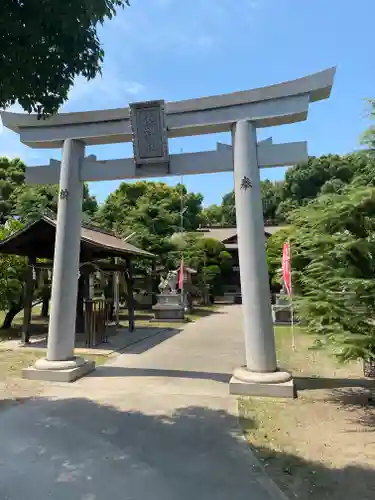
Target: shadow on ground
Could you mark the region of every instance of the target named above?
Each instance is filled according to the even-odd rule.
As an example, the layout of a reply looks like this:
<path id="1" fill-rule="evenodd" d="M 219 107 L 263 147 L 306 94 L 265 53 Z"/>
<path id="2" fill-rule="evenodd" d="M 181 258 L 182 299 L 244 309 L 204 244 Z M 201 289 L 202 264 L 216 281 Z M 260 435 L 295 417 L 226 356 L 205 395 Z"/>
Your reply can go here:
<path id="1" fill-rule="evenodd" d="M 168 369 L 138 368 L 119 367 L 110 365 L 101 365 L 93 372 L 86 377 L 96 378 L 113 377 L 164 377 L 173 378 L 209 380 L 228 384 L 231 378 L 232 374 L 222 373 L 203 372 Z"/>
<path id="2" fill-rule="evenodd" d="M 142 500 L 151 497 L 156 500 L 189 500 L 193 498 L 209 500 L 275 500 L 279 498 L 264 475 L 264 470 L 249 452 L 249 447 L 238 432 L 237 419 L 223 410 L 214 410 L 201 406 L 180 407 L 172 413 L 155 415 L 138 411 L 127 411 L 81 398 L 58 400 L 37 398 L 22 405 L 1 412 L 0 439 L 3 451 L 0 455 L 2 497 L 17 500 L 28 498 L 43 498 L 46 490 L 52 500 L 68 499 L 73 500 L 90 499 L 98 500 L 104 498 Z M 354 465 L 340 470 L 333 470 L 286 453 L 271 451 L 263 448 L 254 450 L 267 469 L 277 467 L 279 471 L 278 479 L 281 486 L 293 484 L 293 488 L 298 494 L 291 497 L 307 500 L 351 500 L 355 498 L 372 500 L 375 489 L 375 472 Z M 304 468 L 303 480 L 298 472 Z"/>
<path id="3" fill-rule="evenodd" d="M 366 500 L 373 500 L 375 489 L 375 470 L 354 465 L 339 469 L 326 467 L 322 463 L 305 460 L 298 456 L 264 447 L 254 449 L 255 454 L 283 492 L 291 499 L 296 498 L 303 500 L 351 500 L 355 499 Z"/>
<path id="4" fill-rule="evenodd" d="M 359 378 L 358 379 L 352 378 L 318 377 L 307 377 L 295 376 L 294 379 L 296 386 L 297 390 L 331 389 L 348 388 L 362 388 L 375 389 L 375 379 L 371 379 Z"/>
<path id="5" fill-rule="evenodd" d="M 298 391 L 328 389 L 329 391 L 324 398 L 329 402 L 334 403 L 346 409 L 353 412 L 353 420 L 367 428 L 375 428 L 375 379 L 334 378 L 316 377 L 295 377 L 296 386 Z M 358 415 L 358 410 L 361 410 L 360 417 Z M 374 499 L 375 497 L 375 489 L 374 491 Z"/>
<path id="6" fill-rule="evenodd" d="M 157 327 L 144 327 L 134 331 L 137 340 L 131 341 L 125 346 L 123 350 L 128 354 L 141 354 L 164 342 L 168 340 L 176 335 L 181 332 L 181 328 L 173 328 L 167 327 L 163 328 Z M 124 335 L 127 335 L 126 331 Z"/>
<path id="7" fill-rule="evenodd" d="M 177 328 L 144 326 L 136 328 L 133 332 L 129 332 L 127 328 L 119 328 L 114 331 L 108 333 L 107 342 L 99 343 L 89 348 L 94 352 L 96 351 L 121 352 L 126 352 L 130 354 L 141 354 L 178 334 L 182 330 Z M 30 343 L 23 347 L 24 350 L 47 349 L 47 340 L 46 335 L 36 335 L 30 339 Z M 75 348 L 80 349 L 87 348 L 84 335 L 76 334 Z"/>
<path id="8" fill-rule="evenodd" d="M 367 429 L 367 432 L 375 432 L 375 389 L 370 390 L 354 388 L 347 388 L 345 389 L 337 389 L 332 392 L 330 399 L 330 401 L 344 407 L 347 411 L 352 412 L 353 420 Z M 374 499 L 375 497 L 375 486 L 374 488 Z M 361 409 L 361 413 L 357 411 Z"/>
<path id="9" fill-rule="evenodd" d="M 186 315 L 188 319 L 190 315 L 193 319 L 197 319 L 217 314 L 226 314 L 218 308 L 207 309 L 207 308 L 194 307 L 191 314 Z M 154 320 L 155 314 L 152 310 L 144 310 L 137 312 L 135 317 L 135 321 L 149 321 Z M 126 322 L 130 319 L 127 313 L 120 313 L 119 318 L 120 322 Z"/>

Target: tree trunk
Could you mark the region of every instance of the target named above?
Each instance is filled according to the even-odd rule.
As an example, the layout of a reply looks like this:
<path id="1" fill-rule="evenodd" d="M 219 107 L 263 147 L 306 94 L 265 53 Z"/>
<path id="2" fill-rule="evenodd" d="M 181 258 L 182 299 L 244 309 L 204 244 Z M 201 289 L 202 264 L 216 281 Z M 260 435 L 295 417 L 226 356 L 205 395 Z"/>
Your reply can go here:
<path id="1" fill-rule="evenodd" d="M 40 317 L 45 318 L 49 317 L 48 316 L 49 310 L 49 297 L 44 297 L 42 301 L 42 306 L 41 310 Z"/>
<path id="2" fill-rule="evenodd" d="M 22 310 L 22 306 L 16 305 L 18 306 L 11 307 L 7 313 L 6 313 L 3 324 L 1 328 L 2 329 L 7 329 L 11 328 L 12 323 L 16 315 Z"/>

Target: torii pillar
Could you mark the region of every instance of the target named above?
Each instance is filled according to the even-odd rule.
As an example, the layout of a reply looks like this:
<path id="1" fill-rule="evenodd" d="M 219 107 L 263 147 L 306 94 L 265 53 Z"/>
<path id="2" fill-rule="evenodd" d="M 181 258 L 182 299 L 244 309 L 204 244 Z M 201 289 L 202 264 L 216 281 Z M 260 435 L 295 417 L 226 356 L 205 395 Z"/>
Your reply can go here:
<path id="1" fill-rule="evenodd" d="M 34 378 L 70 382 L 75 380 L 95 369 L 95 363 L 74 356 L 80 254 L 82 202 L 83 198 L 83 184 L 80 178 L 80 169 L 84 157 L 85 145 L 82 141 L 71 139 L 66 139 L 63 145 L 62 166 L 60 175 L 58 207 L 53 266 L 53 277 L 51 295 L 51 303 L 47 349 L 47 357 L 36 361 L 34 367 L 26 368 L 24 374 L 29 378 Z"/>
<path id="2" fill-rule="evenodd" d="M 233 127 L 232 136 L 233 143 L 234 175 L 237 231 L 245 341 L 246 365 L 235 370 L 234 374 L 230 382 L 230 392 L 234 394 L 278 396 L 293 397 L 295 392 L 291 373 L 277 369 L 276 352 L 272 316 L 267 262 L 266 258 L 263 213 L 261 193 L 260 176 L 257 154 L 256 127 L 249 121 L 238 121 Z"/>
<path id="3" fill-rule="evenodd" d="M 258 89 L 165 104 L 163 100 L 132 104 L 129 108 L 77 113 L 61 114 L 44 121 L 33 115 L 1 113 L 4 125 L 18 133 L 23 143 L 35 148 L 63 148 L 63 162 L 52 160 L 49 165 L 25 169 L 27 182 L 35 184 L 60 184 L 51 312 L 47 359 L 38 361 L 35 366 L 24 371 L 24 377 L 39 379 L 72 381 L 93 368 L 92 364 L 74 357 L 74 344 L 80 234 L 78 230 L 81 214 L 82 182 L 234 171 L 239 253 L 245 340 L 245 365 L 236 370 L 230 382 L 231 394 L 294 397 L 294 387 L 291 375 L 277 367 L 266 258 L 259 168 L 293 165 L 308 160 L 306 143 L 273 144 L 271 139 L 257 144 L 256 128 L 294 123 L 306 119 L 310 103 L 329 97 L 334 79 L 335 67 L 300 79 Z M 207 134 L 232 131 L 233 147 L 219 145 L 216 151 L 171 155 L 168 151 L 168 138 Z M 92 155 L 84 159 L 84 145 L 108 144 L 133 141 L 134 158 L 98 161 Z"/>

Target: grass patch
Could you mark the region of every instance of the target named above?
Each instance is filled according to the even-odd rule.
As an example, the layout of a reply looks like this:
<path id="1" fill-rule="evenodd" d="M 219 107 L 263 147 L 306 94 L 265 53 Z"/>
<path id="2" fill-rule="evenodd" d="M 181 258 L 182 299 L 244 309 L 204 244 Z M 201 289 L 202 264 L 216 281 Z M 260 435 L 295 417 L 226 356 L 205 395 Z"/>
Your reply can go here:
<path id="1" fill-rule="evenodd" d="M 29 348 L 25 349 L 0 351 L 0 380 L 4 380 L 10 378 L 16 378 L 21 377 L 23 368 L 33 365 L 37 359 L 44 357 L 46 354 L 46 349 L 36 349 Z M 100 354 L 85 354 L 80 355 L 85 359 L 93 361 L 98 365 L 101 365 L 108 361 L 108 356 Z"/>
<path id="2" fill-rule="evenodd" d="M 27 351 L 15 350 L 17 351 L 0 351 L 0 380 L 3 380 L 16 377 L 16 378 L 21 377 L 22 369 L 34 364 L 36 360 L 44 356 L 45 352 Z"/>
<path id="3" fill-rule="evenodd" d="M 33 348 L 31 347 L 11 350 L 4 347 L 1 350 L 1 341 L 13 339 L 20 339 L 21 335 L 21 328 L 23 320 L 23 311 L 15 319 L 11 329 L 7 330 L 0 330 L 0 412 L 14 405 L 25 402 L 29 399 L 39 395 L 43 392 L 43 384 L 37 381 L 22 379 L 22 370 L 32 365 L 40 358 L 46 356 L 47 349 L 43 348 Z M 33 310 L 34 317 L 32 323 L 35 328 L 35 333 L 47 332 L 48 319 L 40 318 L 40 306 L 36 306 Z M 103 364 L 110 358 L 106 355 L 94 353 L 85 354 L 81 354 L 78 348 L 76 355 L 81 356 L 88 360 L 94 361 L 98 366 Z M 5 313 L 0 311 L 0 321 L 3 320 Z"/>
<path id="4" fill-rule="evenodd" d="M 293 372 L 296 377 L 331 380 L 331 389 L 309 389 L 299 392 L 298 400 L 287 400 L 264 398 L 239 398 L 239 407 L 240 424 L 249 443 L 269 474 L 281 488 L 292 498 L 300 498 L 306 500 L 350 500 L 354 498 L 371 499 L 375 490 L 375 409 L 368 406 L 368 393 L 364 389 L 341 387 L 342 380 L 361 379 L 363 375 L 361 363 L 342 365 L 327 351 L 311 349 L 314 338 L 301 329 L 296 328 L 296 350 L 292 349 L 291 331 L 289 327 L 277 327 L 275 331 L 279 365 Z"/>
<path id="5" fill-rule="evenodd" d="M 16 404 L 20 404 L 43 393 L 43 384 L 37 381 L 22 379 L 22 370 L 34 364 L 37 359 L 45 356 L 45 350 L 40 349 L 36 350 L 28 349 L 21 350 L 7 351 L 6 350 L 0 351 L 0 411 L 3 411 Z M 93 360 L 99 365 L 105 363 L 108 358 L 107 356 L 92 354 L 84 355 L 85 359 Z"/>
<path id="6" fill-rule="evenodd" d="M 287 326 L 276 326 L 275 333 L 277 356 L 279 366 L 285 367 L 295 375 L 299 375 L 313 377 L 347 377 L 349 378 L 362 377 L 363 373 L 361 364 L 356 362 L 345 364 L 340 364 L 330 350 L 324 348 L 320 349 L 314 348 L 315 336 L 310 334 L 303 328 L 295 327 L 295 349 L 292 348 L 292 337 L 291 328 Z"/>

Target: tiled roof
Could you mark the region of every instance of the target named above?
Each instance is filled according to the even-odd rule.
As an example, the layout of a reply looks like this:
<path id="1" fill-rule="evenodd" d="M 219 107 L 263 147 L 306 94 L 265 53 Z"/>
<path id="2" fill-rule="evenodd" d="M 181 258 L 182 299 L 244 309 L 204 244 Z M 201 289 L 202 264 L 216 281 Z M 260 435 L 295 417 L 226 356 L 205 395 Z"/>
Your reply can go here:
<path id="1" fill-rule="evenodd" d="M 289 227 L 284 225 L 285 226 L 265 226 L 265 232 L 271 235 L 278 231 L 287 229 Z"/>
<path id="2" fill-rule="evenodd" d="M 35 255 L 35 257 L 52 258 L 54 249 L 55 232 L 57 221 L 52 215 L 43 215 L 42 217 L 13 234 L 6 239 L 0 242 L 0 253 L 22 255 Z M 103 257 L 107 254 L 111 256 L 125 257 L 131 255 L 152 258 L 154 255 L 133 245 L 124 241 L 113 233 L 93 225 L 83 222 L 81 226 L 81 252 L 88 252 Z"/>
<path id="3" fill-rule="evenodd" d="M 202 234 L 203 237 L 208 238 L 213 238 L 219 241 L 224 242 L 229 239 L 237 235 L 237 228 L 235 227 L 222 228 L 218 227 L 213 227 L 209 228 L 203 228 L 198 230 L 198 234 Z M 265 226 L 264 229 L 266 234 L 271 235 L 278 231 L 286 228 L 288 226 Z"/>
<path id="4" fill-rule="evenodd" d="M 141 256 L 153 257 L 154 255 L 127 242 L 124 242 L 123 240 L 112 233 L 103 230 L 99 228 L 95 228 L 92 226 L 89 227 L 84 223 L 81 228 L 81 241 L 85 241 L 105 248 L 124 252 L 124 254 L 140 255 Z M 56 226 L 56 220 L 55 223 Z"/>
<path id="5" fill-rule="evenodd" d="M 219 228 L 204 228 L 200 230 L 198 230 L 198 234 L 202 234 L 203 237 L 208 238 L 212 238 L 222 242 L 237 235 L 237 228 L 221 228 L 217 227 Z"/>

